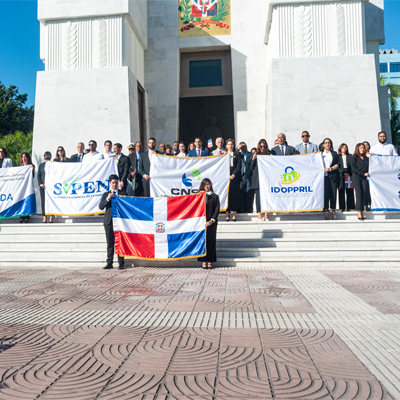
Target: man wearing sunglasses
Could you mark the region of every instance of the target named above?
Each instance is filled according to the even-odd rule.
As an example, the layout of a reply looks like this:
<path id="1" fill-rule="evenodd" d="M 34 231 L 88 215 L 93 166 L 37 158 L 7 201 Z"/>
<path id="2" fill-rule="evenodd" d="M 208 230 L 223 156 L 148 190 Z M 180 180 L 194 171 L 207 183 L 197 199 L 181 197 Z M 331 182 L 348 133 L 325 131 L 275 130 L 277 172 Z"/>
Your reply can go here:
<path id="1" fill-rule="evenodd" d="M 309 132 L 305 131 L 303 131 L 301 137 L 303 142 L 295 146 L 296 154 L 307 154 L 315 152 L 318 152 L 318 145 L 314 144 L 309 141 L 310 136 Z"/>
<path id="2" fill-rule="evenodd" d="M 104 155 L 96 150 L 97 148 L 97 142 L 93 140 L 92 139 L 89 143 L 89 153 L 87 153 L 84 157 L 82 161 L 83 163 L 87 163 L 93 161 L 101 160 L 104 159 Z"/>

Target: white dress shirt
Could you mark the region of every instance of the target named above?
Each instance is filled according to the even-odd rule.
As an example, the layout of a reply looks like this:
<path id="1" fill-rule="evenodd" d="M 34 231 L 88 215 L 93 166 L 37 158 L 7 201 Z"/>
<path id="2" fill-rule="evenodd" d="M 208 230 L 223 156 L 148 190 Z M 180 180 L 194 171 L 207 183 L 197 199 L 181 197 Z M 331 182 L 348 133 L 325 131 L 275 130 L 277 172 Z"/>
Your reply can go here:
<path id="1" fill-rule="evenodd" d="M 348 168 L 347 165 L 347 158 L 345 154 L 343 157 L 342 155 L 343 164 L 343 168 Z"/>
<path id="2" fill-rule="evenodd" d="M 370 152 L 371 153 L 379 155 L 396 155 L 397 157 L 397 152 L 394 146 L 385 142 L 384 144 L 383 144 L 379 142 L 378 143 L 371 147 Z"/>
<path id="3" fill-rule="evenodd" d="M 187 154 L 185 153 L 180 153 L 175 155 L 177 156 L 175 157 L 187 157 Z"/>
<path id="4" fill-rule="evenodd" d="M 108 152 L 110 153 L 104 152 L 100 154 L 103 154 L 104 159 L 106 159 L 110 157 L 112 157 L 116 154 L 112 151 Z"/>
<path id="5" fill-rule="evenodd" d="M 87 163 L 92 161 L 103 160 L 105 156 L 97 151 L 93 153 L 90 152 L 84 155 L 82 162 L 85 163 Z"/>
<path id="6" fill-rule="evenodd" d="M 230 159 L 230 166 L 232 169 L 233 165 L 233 160 L 234 154 L 235 153 L 231 152 L 226 153 L 229 154 L 231 156 Z"/>
<path id="7" fill-rule="evenodd" d="M 2 168 L 6 168 L 10 167 L 11 169 L 12 165 L 12 160 L 9 158 L 4 158 L 3 161 Z"/>
<path id="8" fill-rule="evenodd" d="M 332 152 L 327 153 L 325 149 L 322 155 L 324 166 L 324 168 L 331 168 L 332 160 Z M 324 176 L 328 176 L 328 172 L 325 172 Z"/>

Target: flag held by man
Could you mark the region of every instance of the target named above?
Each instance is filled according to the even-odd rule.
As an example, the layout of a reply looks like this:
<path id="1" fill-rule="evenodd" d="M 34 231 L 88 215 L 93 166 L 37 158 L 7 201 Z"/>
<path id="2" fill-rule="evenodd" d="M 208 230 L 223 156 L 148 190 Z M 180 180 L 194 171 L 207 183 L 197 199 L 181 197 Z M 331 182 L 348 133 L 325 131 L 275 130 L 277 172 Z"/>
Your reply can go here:
<path id="1" fill-rule="evenodd" d="M 116 253 L 122 256 L 151 260 L 161 260 L 195 258 L 206 254 L 205 242 L 206 236 L 205 192 L 200 194 L 165 198 L 116 197 L 112 199 L 112 208 Z"/>

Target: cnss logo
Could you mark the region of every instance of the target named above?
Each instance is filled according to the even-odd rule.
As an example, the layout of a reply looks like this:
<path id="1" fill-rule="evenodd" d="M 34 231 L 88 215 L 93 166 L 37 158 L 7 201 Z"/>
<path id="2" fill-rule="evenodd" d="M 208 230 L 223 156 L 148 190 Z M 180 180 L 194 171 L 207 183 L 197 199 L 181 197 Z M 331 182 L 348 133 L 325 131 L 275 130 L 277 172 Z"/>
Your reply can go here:
<path id="1" fill-rule="evenodd" d="M 271 193 L 295 193 L 297 192 L 302 193 L 311 193 L 312 191 L 311 186 L 283 186 L 282 188 L 278 187 L 271 187 Z M 293 167 L 288 166 L 285 170 L 284 174 L 280 175 L 282 185 L 291 185 L 299 180 L 301 176 L 300 173 L 296 172 Z"/>
<path id="2" fill-rule="evenodd" d="M 198 189 L 194 189 L 192 188 L 193 186 L 192 179 L 197 179 L 198 182 L 202 181 L 201 180 L 201 174 L 199 170 L 195 169 L 191 169 L 189 173 L 184 173 L 182 177 L 182 183 L 186 186 L 186 190 L 185 188 L 178 189 L 180 188 L 172 188 L 171 190 L 171 194 L 174 195 L 185 195 L 198 193 Z"/>
<path id="3" fill-rule="evenodd" d="M 58 196 L 63 194 L 68 195 L 88 194 L 99 193 L 109 190 L 109 179 L 103 182 L 101 181 L 78 183 L 79 176 L 70 183 L 56 183 L 54 186 L 54 194 Z"/>
<path id="4" fill-rule="evenodd" d="M 13 198 L 11 194 L 12 193 L 7 194 L 9 195 L 5 194 L 0 194 L 0 201 L 7 201 L 11 200 L 12 202 Z"/>

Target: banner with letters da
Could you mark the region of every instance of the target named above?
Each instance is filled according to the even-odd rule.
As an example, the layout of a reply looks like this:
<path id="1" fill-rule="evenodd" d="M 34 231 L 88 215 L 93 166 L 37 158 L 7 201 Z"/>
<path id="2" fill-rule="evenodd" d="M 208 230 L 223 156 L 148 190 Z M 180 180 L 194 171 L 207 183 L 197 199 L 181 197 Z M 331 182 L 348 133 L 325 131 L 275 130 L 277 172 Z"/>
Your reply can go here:
<path id="1" fill-rule="evenodd" d="M 369 177 L 371 197 L 371 211 L 400 211 L 400 156 L 383 156 L 374 154 L 373 156 L 370 156 L 369 167 L 370 179 Z"/>
<path id="2" fill-rule="evenodd" d="M 202 179 L 206 178 L 210 179 L 213 185 L 214 192 L 219 195 L 221 211 L 225 211 L 228 206 L 228 197 L 230 169 L 230 159 L 229 155 L 214 156 L 197 158 L 166 156 L 153 154 L 151 161 L 150 174 L 151 177 L 150 184 L 151 197 L 178 196 L 197 193 Z"/>
<path id="3" fill-rule="evenodd" d="M 36 214 L 36 202 L 33 181 L 33 171 L 29 165 L 18 167 L 0 169 L 0 219 L 2 219 L 32 215 Z"/>
<path id="4" fill-rule="evenodd" d="M 118 175 L 117 163 L 115 158 L 110 158 L 105 160 L 94 161 L 89 163 L 55 163 L 57 162 L 46 163 L 45 176 L 45 182 L 46 192 L 45 203 L 46 215 L 75 216 L 98 214 L 104 213 L 104 211 L 100 211 L 98 207 L 102 196 L 104 192 L 109 191 L 109 177 L 112 173 Z"/>
<path id="5" fill-rule="evenodd" d="M 324 204 L 324 177 L 322 157 L 320 153 L 315 154 L 292 156 L 258 156 L 259 181 L 261 204 L 262 212 L 299 212 L 322 211 Z"/>

